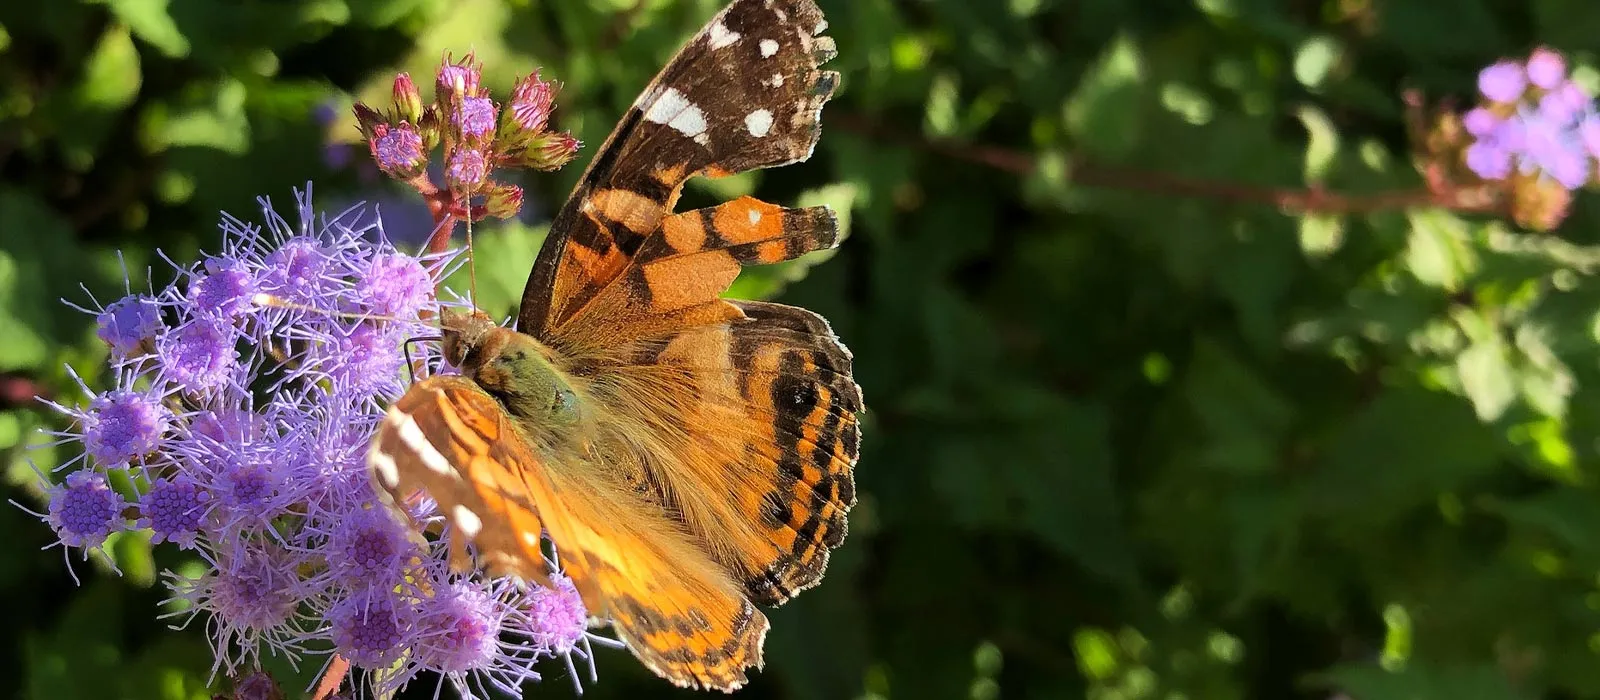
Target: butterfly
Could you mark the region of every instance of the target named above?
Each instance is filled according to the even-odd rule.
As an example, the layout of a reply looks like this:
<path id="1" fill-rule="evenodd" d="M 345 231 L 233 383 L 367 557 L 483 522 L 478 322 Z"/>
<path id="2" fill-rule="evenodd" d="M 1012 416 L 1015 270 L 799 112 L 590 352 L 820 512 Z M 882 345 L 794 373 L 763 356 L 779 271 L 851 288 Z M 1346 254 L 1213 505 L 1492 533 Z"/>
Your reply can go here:
<path id="1" fill-rule="evenodd" d="M 686 180 L 697 175 L 722 176 L 806 160 L 818 142 L 820 111 L 840 77 L 819 67 L 837 52 L 814 0 L 734 0 L 689 41 L 650 83 L 606 140 L 555 219 L 533 266 L 512 331 L 479 312 L 440 314 L 442 355 L 461 375 L 436 375 L 413 384 L 389 409 L 367 452 L 370 474 L 389 499 L 425 491 L 451 525 L 452 560 L 466 557 L 466 540 L 486 570 L 549 583 L 540 534 L 546 534 L 593 616 L 606 620 L 641 663 L 676 686 L 733 691 L 747 682 L 746 668 L 760 669 L 768 620 L 756 606 L 777 606 L 821 580 L 831 551 L 842 543 L 853 503 L 862 395 L 852 376 L 852 356 L 820 315 L 788 305 L 720 298 L 744 265 L 776 263 L 838 245 L 838 219 L 827 207 L 787 208 L 747 197 L 692 211 L 673 211 Z"/>

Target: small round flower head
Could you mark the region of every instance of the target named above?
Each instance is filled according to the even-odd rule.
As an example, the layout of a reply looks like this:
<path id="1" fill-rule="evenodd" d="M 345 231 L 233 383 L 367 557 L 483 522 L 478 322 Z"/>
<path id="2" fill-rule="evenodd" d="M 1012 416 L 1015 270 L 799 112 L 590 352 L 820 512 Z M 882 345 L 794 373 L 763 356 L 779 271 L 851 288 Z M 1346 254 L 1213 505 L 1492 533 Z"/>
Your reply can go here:
<path id="1" fill-rule="evenodd" d="M 226 322 L 206 316 L 198 316 L 160 335 L 157 344 L 157 355 L 165 371 L 166 376 L 189 391 L 204 393 L 231 383 L 239 366 L 239 355 L 236 349 L 237 336 L 234 328 Z"/>
<path id="2" fill-rule="evenodd" d="M 1560 53 L 1542 47 L 1534 50 L 1527 61 L 1525 70 L 1528 81 L 1535 86 L 1544 90 L 1553 90 L 1566 80 L 1566 64 Z"/>
<path id="3" fill-rule="evenodd" d="M 263 647 L 293 655 L 304 632 L 296 611 L 300 604 L 318 593 L 324 583 L 319 579 L 307 579 L 301 572 L 309 562 L 270 542 L 241 542 L 218 550 L 214 568 L 196 579 L 169 573 L 170 584 L 176 597 L 191 604 L 189 615 L 208 613 L 217 668 L 233 669 L 237 663 L 235 648 L 246 658 L 258 658 Z"/>
<path id="4" fill-rule="evenodd" d="M 447 104 L 469 97 L 479 96 L 482 66 L 477 61 L 474 54 L 470 53 L 459 62 L 451 62 L 447 55 L 436 73 L 436 97 Z"/>
<path id="5" fill-rule="evenodd" d="M 193 549 L 204 525 L 212 496 L 202 485 L 189 475 L 181 473 L 175 476 L 154 479 L 139 500 L 140 518 L 135 525 L 152 530 L 152 543 L 172 542 L 185 549 Z"/>
<path id="6" fill-rule="evenodd" d="M 507 107 L 512 126 L 519 131 L 531 134 L 544 130 L 553 109 L 555 90 L 551 84 L 540 79 L 539 74 L 535 73 L 520 80 L 513 89 L 512 97 Z"/>
<path id="7" fill-rule="evenodd" d="M 491 99 L 484 97 L 469 97 L 462 100 L 454 116 L 455 126 L 467 140 L 483 139 L 493 134 L 496 124 L 496 107 Z"/>
<path id="8" fill-rule="evenodd" d="M 445 172 L 445 178 L 452 191 L 463 193 L 474 193 L 483 186 L 488 174 L 488 162 L 483 152 L 475 149 L 458 149 L 451 156 Z"/>
<path id="9" fill-rule="evenodd" d="M 96 318 L 97 336 L 110 347 L 116 355 L 126 357 L 139 352 L 146 342 L 153 340 L 161 331 L 160 308 L 156 300 L 144 295 L 132 294 L 110 304 Z"/>
<path id="10" fill-rule="evenodd" d="M 367 588 L 356 592 L 335 603 L 326 615 L 331 628 L 331 638 L 338 652 L 353 664 L 370 669 L 380 669 L 392 664 L 402 656 L 408 639 L 414 636 L 414 607 L 405 603 L 397 604 L 395 592 L 376 588 Z"/>
<path id="11" fill-rule="evenodd" d="M 567 576 L 556 574 L 551 576 L 551 587 L 539 587 L 531 593 L 527 612 L 528 620 L 527 632 L 535 643 L 550 649 L 557 655 L 569 653 L 586 635 L 588 613 L 574 584 Z"/>
<path id="12" fill-rule="evenodd" d="M 289 505 L 293 502 L 287 471 L 278 461 L 279 454 L 269 447 L 254 446 L 250 448 L 229 450 L 215 456 L 205 465 L 207 480 L 216 499 L 216 505 L 230 521 L 240 527 L 264 526 L 273 519 L 287 513 Z"/>
<path id="13" fill-rule="evenodd" d="M 1592 160 L 1575 132 L 1575 125 L 1536 113 L 1523 116 L 1522 123 L 1523 148 L 1519 158 L 1525 170 L 1542 172 L 1570 190 L 1581 186 L 1589 177 Z"/>
<path id="14" fill-rule="evenodd" d="M 196 275 L 192 284 L 191 295 L 193 307 L 203 313 L 214 315 L 220 318 L 233 318 L 252 308 L 252 299 L 256 291 L 254 278 L 243 262 L 220 257 L 214 257 L 205 261 L 202 267 L 204 272 Z"/>
<path id="15" fill-rule="evenodd" d="M 391 253 L 381 253 L 373 256 L 356 287 L 355 293 L 365 311 L 375 314 L 402 319 L 416 318 L 418 313 L 433 297 L 434 282 L 420 261 L 413 257 Z"/>
<path id="16" fill-rule="evenodd" d="M 267 256 L 265 263 L 266 269 L 263 275 L 263 290 L 288 300 L 304 304 L 315 304 L 335 285 L 331 276 L 334 272 L 330 253 L 320 241 L 307 238 L 296 238 L 288 241 Z"/>
<path id="17" fill-rule="evenodd" d="M 1526 77 L 1523 66 L 1519 63 L 1508 61 L 1501 61 L 1482 70 L 1479 75 L 1478 86 L 1481 93 L 1492 102 L 1503 103 L 1511 103 L 1520 99 L 1526 87 Z"/>
<path id="18" fill-rule="evenodd" d="M 171 418 L 171 412 L 161 403 L 159 395 L 125 390 L 102 393 L 93 399 L 84 419 L 85 424 L 82 428 L 85 450 L 101 466 L 121 466 L 156 450 Z"/>
<path id="19" fill-rule="evenodd" d="M 326 375 L 341 385 L 354 391 L 371 393 L 382 387 L 392 385 L 404 366 L 404 356 L 398 349 L 404 339 L 392 325 L 378 323 L 366 323 L 355 327 L 334 332 L 319 355 Z"/>
<path id="20" fill-rule="evenodd" d="M 462 581 L 454 581 L 438 594 L 424 601 L 418 622 L 418 631 L 423 641 L 417 647 L 417 663 L 431 670 L 446 674 L 467 672 L 491 666 L 500 652 L 498 634 L 507 613 L 504 603 L 488 593 L 482 586 Z"/>
<path id="21" fill-rule="evenodd" d="M 47 520 L 55 530 L 60 542 L 67 546 L 88 549 L 98 549 L 110 535 L 126 528 L 126 518 L 122 514 L 127 502 L 111 488 L 105 474 L 95 470 L 81 469 L 68 474 L 62 484 L 48 490 L 49 499 Z"/>
<path id="22" fill-rule="evenodd" d="M 424 171 L 427 165 L 427 155 L 423 138 L 410 124 L 403 123 L 398 125 L 379 124 L 374 127 L 374 136 L 368 141 L 371 154 L 380 170 L 398 179 L 408 179 L 417 175 Z"/>
<path id="23" fill-rule="evenodd" d="M 329 568 L 336 580 L 356 585 L 394 586 L 402 580 L 407 568 L 424 553 L 396 518 L 379 506 L 354 509 L 327 526 L 327 539 L 323 551 Z"/>

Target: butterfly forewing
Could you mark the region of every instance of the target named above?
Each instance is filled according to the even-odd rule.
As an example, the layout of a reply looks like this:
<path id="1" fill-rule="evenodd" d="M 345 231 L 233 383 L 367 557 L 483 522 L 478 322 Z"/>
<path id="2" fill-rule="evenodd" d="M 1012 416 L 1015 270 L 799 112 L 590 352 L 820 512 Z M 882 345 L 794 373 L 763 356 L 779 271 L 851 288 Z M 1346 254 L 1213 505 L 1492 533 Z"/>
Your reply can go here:
<path id="1" fill-rule="evenodd" d="M 526 287 L 518 320 L 520 329 L 548 341 L 582 341 L 559 330 L 620 274 L 673 208 L 684 182 L 695 174 L 729 174 L 795 162 L 810 156 L 820 134 L 820 110 L 838 83 L 838 74 L 818 67 L 835 54 L 833 39 L 819 35 L 827 26 L 813 0 L 736 0 L 710 21 L 649 84 L 599 150 L 564 207 L 558 213 Z"/>

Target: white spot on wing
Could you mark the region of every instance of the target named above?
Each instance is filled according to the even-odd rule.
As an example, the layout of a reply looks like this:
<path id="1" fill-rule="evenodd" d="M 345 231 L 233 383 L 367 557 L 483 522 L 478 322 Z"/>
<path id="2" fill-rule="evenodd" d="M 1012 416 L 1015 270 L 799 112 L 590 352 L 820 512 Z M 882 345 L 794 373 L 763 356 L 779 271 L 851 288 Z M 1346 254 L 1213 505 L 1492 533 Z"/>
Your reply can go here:
<path id="1" fill-rule="evenodd" d="M 784 83 L 784 78 L 782 74 L 775 74 L 770 78 L 762 81 L 762 85 L 772 88 L 781 87 Z"/>
<path id="2" fill-rule="evenodd" d="M 771 39 L 763 39 L 759 44 L 760 51 L 763 58 L 769 58 L 777 53 L 780 44 L 776 41 Z"/>
<path id="3" fill-rule="evenodd" d="M 709 44 L 711 49 L 720 49 L 730 45 L 737 41 L 741 35 L 728 29 L 720 20 L 711 26 L 709 30 Z"/>
<path id="4" fill-rule="evenodd" d="M 829 26 L 829 25 L 826 19 L 819 19 L 819 20 L 813 32 L 814 35 L 821 35 Z"/>
<path id="5" fill-rule="evenodd" d="M 369 467 L 385 488 L 396 488 L 399 484 L 399 476 L 397 466 L 394 460 L 390 455 L 374 450 L 369 451 L 367 462 Z"/>
<path id="6" fill-rule="evenodd" d="M 706 134 L 707 124 L 704 113 L 681 93 L 674 88 L 668 87 L 652 102 L 643 116 L 646 120 L 668 126 L 704 145 L 709 140 Z"/>
<path id="7" fill-rule="evenodd" d="M 479 516 L 464 505 L 456 503 L 451 513 L 452 521 L 467 538 L 474 538 L 482 529 L 482 522 Z"/>
<path id="8" fill-rule="evenodd" d="M 760 211 L 753 208 L 749 210 L 748 215 L 749 220 L 752 225 L 759 224 L 762 218 L 762 215 Z"/>
<path id="9" fill-rule="evenodd" d="M 406 446 L 411 449 L 425 467 L 434 472 L 459 479 L 460 475 L 454 469 L 447 458 L 434 447 L 410 415 L 394 411 L 386 419 L 395 425 L 397 435 Z"/>
<path id="10" fill-rule="evenodd" d="M 758 109 L 748 114 L 745 118 L 745 124 L 748 131 L 755 137 L 764 137 L 770 130 L 773 124 L 773 116 L 771 112 L 765 109 Z"/>
<path id="11" fill-rule="evenodd" d="M 538 545 L 540 541 L 540 534 L 536 532 L 524 531 L 522 534 L 522 539 L 525 544 L 532 545 Z"/>

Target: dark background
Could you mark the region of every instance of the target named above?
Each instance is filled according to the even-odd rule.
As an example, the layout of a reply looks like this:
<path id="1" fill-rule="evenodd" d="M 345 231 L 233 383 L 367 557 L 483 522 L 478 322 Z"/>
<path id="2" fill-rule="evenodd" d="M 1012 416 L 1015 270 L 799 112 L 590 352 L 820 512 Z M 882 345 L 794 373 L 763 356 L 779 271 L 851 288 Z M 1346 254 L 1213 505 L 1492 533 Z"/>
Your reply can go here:
<path id="1" fill-rule="evenodd" d="M 766 668 L 739 697 L 796 700 L 1062 698 L 1109 700 L 1510 698 L 1600 698 L 1599 414 L 1595 203 L 1581 194 L 1561 228 L 1538 235 L 1486 216 L 1404 205 L 1420 185 L 1405 124 L 1404 89 L 1470 104 L 1480 67 L 1544 43 L 1562 50 L 1592 88 L 1600 5 L 1582 0 L 823 0 L 844 79 L 814 159 L 794 167 L 692 186 L 683 208 L 751 192 L 776 203 L 832 203 L 848 221 L 849 238 L 830 260 L 747 274 L 734 292 L 803 304 L 826 315 L 854 353 L 868 408 L 850 536 L 820 586 L 773 613 Z M 181 262 L 217 245 L 219 211 L 258 221 L 255 196 L 291 203 L 291 189 L 313 179 L 322 209 L 361 199 L 383 202 L 390 232 L 427 229 L 426 211 L 373 173 L 348 115 L 352 98 L 384 101 L 395 70 L 409 70 L 426 86 L 443 51 L 477 50 L 497 97 L 534 66 L 563 83 L 556 122 L 589 143 L 576 165 L 530 179 L 526 225 L 480 228 L 479 282 L 489 306 L 509 304 L 534 255 L 546 221 L 607 131 L 649 77 L 720 4 L 711 0 L 293 0 L 102 0 L 0 6 L 0 454 L 5 496 L 37 510 L 40 479 L 24 458 L 49 466 L 69 457 L 35 432 L 60 422 L 28 397 L 79 400 L 64 363 L 102 387 L 104 359 L 89 318 L 60 304 L 122 294 L 121 250 L 138 286 L 172 279 L 155 247 Z M 83 585 L 72 584 L 48 526 L 8 505 L 0 516 L 0 696 L 26 698 L 202 698 L 210 658 L 200 624 L 168 630 L 157 571 L 195 564 L 132 535 L 113 542 L 123 576 L 75 561 Z M 692 697 L 648 675 L 626 652 L 603 652 L 589 698 Z M 570 697 L 565 671 L 553 663 L 530 697 Z M 1349 196 L 1286 209 L 1316 186 Z M 284 685 L 302 689 L 320 659 Z"/>

